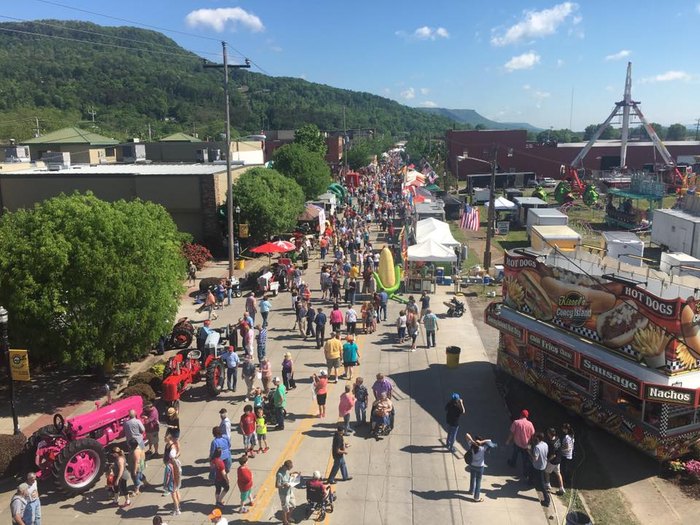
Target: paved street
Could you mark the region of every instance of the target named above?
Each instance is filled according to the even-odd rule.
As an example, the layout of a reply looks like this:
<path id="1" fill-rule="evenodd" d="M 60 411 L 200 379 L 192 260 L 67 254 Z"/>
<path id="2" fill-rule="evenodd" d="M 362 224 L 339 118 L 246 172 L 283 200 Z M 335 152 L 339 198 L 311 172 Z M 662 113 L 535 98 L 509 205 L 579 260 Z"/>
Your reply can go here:
<path id="1" fill-rule="evenodd" d="M 467 493 L 469 480 L 463 459 L 463 434 L 467 431 L 504 443 L 510 419 L 494 384 L 491 368 L 467 308 L 462 319 L 440 319 L 437 348 L 409 352 L 395 343 L 393 322 L 401 305 L 390 302 L 388 324 L 382 324 L 374 335 L 360 335 L 361 365 L 356 371 L 370 387 L 377 372 L 387 373 L 396 385 L 396 429 L 384 440 L 365 439 L 367 430 L 347 438 L 350 446 L 347 464 L 353 480 L 336 484 L 337 497 L 335 512 L 326 518 L 326 523 L 347 524 L 442 523 L 511 524 L 548 522 L 534 490 L 525 487 L 504 463 L 508 452 L 503 446 L 489 455 L 483 485 L 484 503 L 474 503 Z M 269 433 L 270 451 L 251 460 L 257 504 L 240 520 L 255 523 L 279 523 L 280 502 L 274 487 L 274 474 L 283 461 L 290 458 L 305 476 L 316 470 L 329 472 L 331 442 L 337 416 L 337 403 L 344 383 L 330 384 L 326 419 L 315 418 L 316 406 L 312 398 L 310 375 L 325 366 L 323 352 L 290 330 L 294 321 L 287 292 L 273 299 L 268 346 L 275 376 L 280 375 L 283 352 L 292 352 L 298 388 L 289 393 L 288 407 L 291 417 L 284 431 Z M 187 394 L 181 404 L 183 481 L 181 517 L 170 517 L 170 497 L 163 497 L 158 489 L 163 472 L 160 460 L 149 460 L 146 476 L 157 486 L 134 499 L 129 509 L 117 509 L 110 503 L 103 482 L 83 497 L 66 500 L 52 493 L 44 496 L 44 523 L 149 523 L 154 515 L 161 514 L 168 523 L 202 524 L 213 507 L 213 488 L 207 478 L 209 468 L 207 458 L 212 426 L 218 424 L 218 409 L 227 406 L 231 420 L 237 422 L 243 410 L 242 394 L 225 392 L 215 399 L 209 399 L 201 382 Z M 461 394 L 468 410 L 460 429 L 462 443 L 455 455 L 444 449 L 444 405 L 453 391 Z M 214 327 L 237 320 L 244 308 L 243 297 L 221 311 Z M 456 371 L 445 367 L 445 346 L 452 344 L 462 347 L 461 365 Z M 442 302 L 452 296 L 450 287 L 440 287 L 431 300 L 436 313 L 445 312 Z M 236 522 L 242 517 L 233 511 L 240 494 L 235 488 L 227 496 L 226 516 Z M 314 291 L 314 297 L 318 297 L 318 260 L 313 260 L 305 277 Z M 201 322 L 204 315 L 195 313 L 195 307 L 187 300 L 179 312 Z M 202 276 L 225 273 L 225 265 L 219 263 L 202 272 Z M 236 455 L 243 451 L 240 435 L 234 435 L 233 445 Z M 305 499 L 303 490 L 297 490 L 297 503 L 302 504 Z M 303 508 L 297 508 L 296 519 L 303 518 Z M 9 503 L 9 493 L 3 495 L 2 503 Z M 564 509 L 558 509 L 561 520 Z"/>

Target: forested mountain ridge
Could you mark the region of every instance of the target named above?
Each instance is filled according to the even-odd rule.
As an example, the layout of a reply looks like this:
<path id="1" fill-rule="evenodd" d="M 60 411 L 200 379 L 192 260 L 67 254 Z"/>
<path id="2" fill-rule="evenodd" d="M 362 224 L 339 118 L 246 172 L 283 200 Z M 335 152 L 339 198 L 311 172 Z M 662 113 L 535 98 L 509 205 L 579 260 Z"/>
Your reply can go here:
<path id="1" fill-rule="evenodd" d="M 78 125 L 120 139 L 135 137 L 148 138 L 149 124 L 154 138 L 177 131 L 196 133 L 202 138 L 215 137 L 223 131 L 224 105 L 221 70 L 203 68 L 202 58 L 184 49 L 162 33 L 133 27 L 110 27 L 75 21 L 37 20 L 38 21 L 0 24 L 0 129 L 0 141 L 11 137 L 20 140 L 33 136 L 37 118 L 42 133 L 68 126 Z M 430 115 L 379 96 L 312 83 L 301 79 L 269 76 L 247 70 L 231 71 L 232 85 L 231 119 L 233 128 L 242 135 L 264 129 L 295 129 L 306 123 L 313 123 L 323 130 L 343 130 L 343 107 L 347 129 L 372 128 L 381 133 L 399 134 L 403 132 L 440 133 L 454 124 L 442 116 Z"/>
<path id="2" fill-rule="evenodd" d="M 436 108 L 419 108 L 420 110 L 431 114 L 443 116 L 458 123 L 468 125 L 472 127 L 483 126 L 487 129 L 523 129 L 535 132 L 542 130 L 528 123 L 510 122 L 499 122 L 491 120 L 483 116 L 473 109 L 458 109 Z"/>

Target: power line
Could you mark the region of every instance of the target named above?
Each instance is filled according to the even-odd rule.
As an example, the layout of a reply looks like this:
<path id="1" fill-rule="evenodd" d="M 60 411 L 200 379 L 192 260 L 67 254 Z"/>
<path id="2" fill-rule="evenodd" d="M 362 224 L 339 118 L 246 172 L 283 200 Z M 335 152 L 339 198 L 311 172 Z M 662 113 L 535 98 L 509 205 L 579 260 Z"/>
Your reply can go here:
<path id="1" fill-rule="evenodd" d="M 34 0 L 46 4 L 73 10 L 106 18 L 140 26 L 160 31 L 213 41 L 220 42 L 218 38 L 209 37 L 199 34 L 170 29 L 151 25 L 136 21 L 105 14 L 55 2 L 48 0 Z M 228 47 L 240 55 L 244 59 L 246 55 L 234 47 L 227 43 Z M 258 65 L 251 61 L 255 66 L 266 74 L 264 70 Z"/>
<path id="2" fill-rule="evenodd" d="M 1 15 L 0 18 L 23 22 L 29 22 L 33 24 L 54 28 L 56 29 L 82 33 L 118 40 L 124 40 L 131 43 L 139 43 L 174 50 L 178 48 L 171 45 L 132 39 L 127 37 L 121 37 L 100 32 L 81 29 L 55 24 Z M 194 53 L 205 55 L 210 55 L 218 57 L 218 53 L 209 52 L 194 50 L 190 50 Z M 188 56 L 182 53 L 180 53 L 184 56 Z"/>
<path id="3" fill-rule="evenodd" d="M 123 49 L 133 51 L 160 54 L 158 55 L 174 56 L 182 58 L 189 58 L 195 60 L 198 58 L 193 54 L 176 53 L 136 47 L 122 46 L 122 45 L 99 42 L 55 35 L 50 35 L 42 33 L 12 29 L 0 26 L 0 31 L 37 36 L 47 38 L 51 38 L 85 44 L 89 44 L 113 48 Z"/>
<path id="4" fill-rule="evenodd" d="M 209 37 L 199 34 L 191 33 L 154 26 L 131 20 L 84 9 L 47 0 L 34 0 L 46 4 L 73 10 L 106 18 L 150 28 L 171 33 L 172 33 L 214 41 L 218 43 L 220 40 L 215 38 Z"/>

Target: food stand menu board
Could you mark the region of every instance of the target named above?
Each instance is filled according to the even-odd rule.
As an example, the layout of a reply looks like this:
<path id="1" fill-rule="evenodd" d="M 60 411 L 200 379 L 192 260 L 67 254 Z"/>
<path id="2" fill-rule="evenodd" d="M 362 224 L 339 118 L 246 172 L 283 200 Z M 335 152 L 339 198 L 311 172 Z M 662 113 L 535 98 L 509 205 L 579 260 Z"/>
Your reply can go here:
<path id="1" fill-rule="evenodd" d="M 693 298 L 664 299 L 632 284 L 625 284 L 546 265 L 532 257 L 508 252 L 505 259 L 505 276 L 503 284 L 504 303 L 512 308 L 599 344 L 618 354 L 670 375 L 700 367 L 700 303 Z"/>

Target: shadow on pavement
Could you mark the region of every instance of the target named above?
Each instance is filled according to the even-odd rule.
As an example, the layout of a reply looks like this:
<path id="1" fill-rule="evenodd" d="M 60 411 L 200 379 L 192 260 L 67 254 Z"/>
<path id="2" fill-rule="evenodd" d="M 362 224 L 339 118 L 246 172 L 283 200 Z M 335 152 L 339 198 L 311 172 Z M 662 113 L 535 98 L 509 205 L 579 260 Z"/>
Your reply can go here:
<path id="1" fill-rule="evenodd" d="M 416 496 L 428 500 L 441 501 L 452 499 L 457 499 L 470 502 L 474 499 L 465 491 L 457 490 L 445 490 L 435 491 L 437 490 L 420 491 L 412 489 L 410 492 Z"/>

